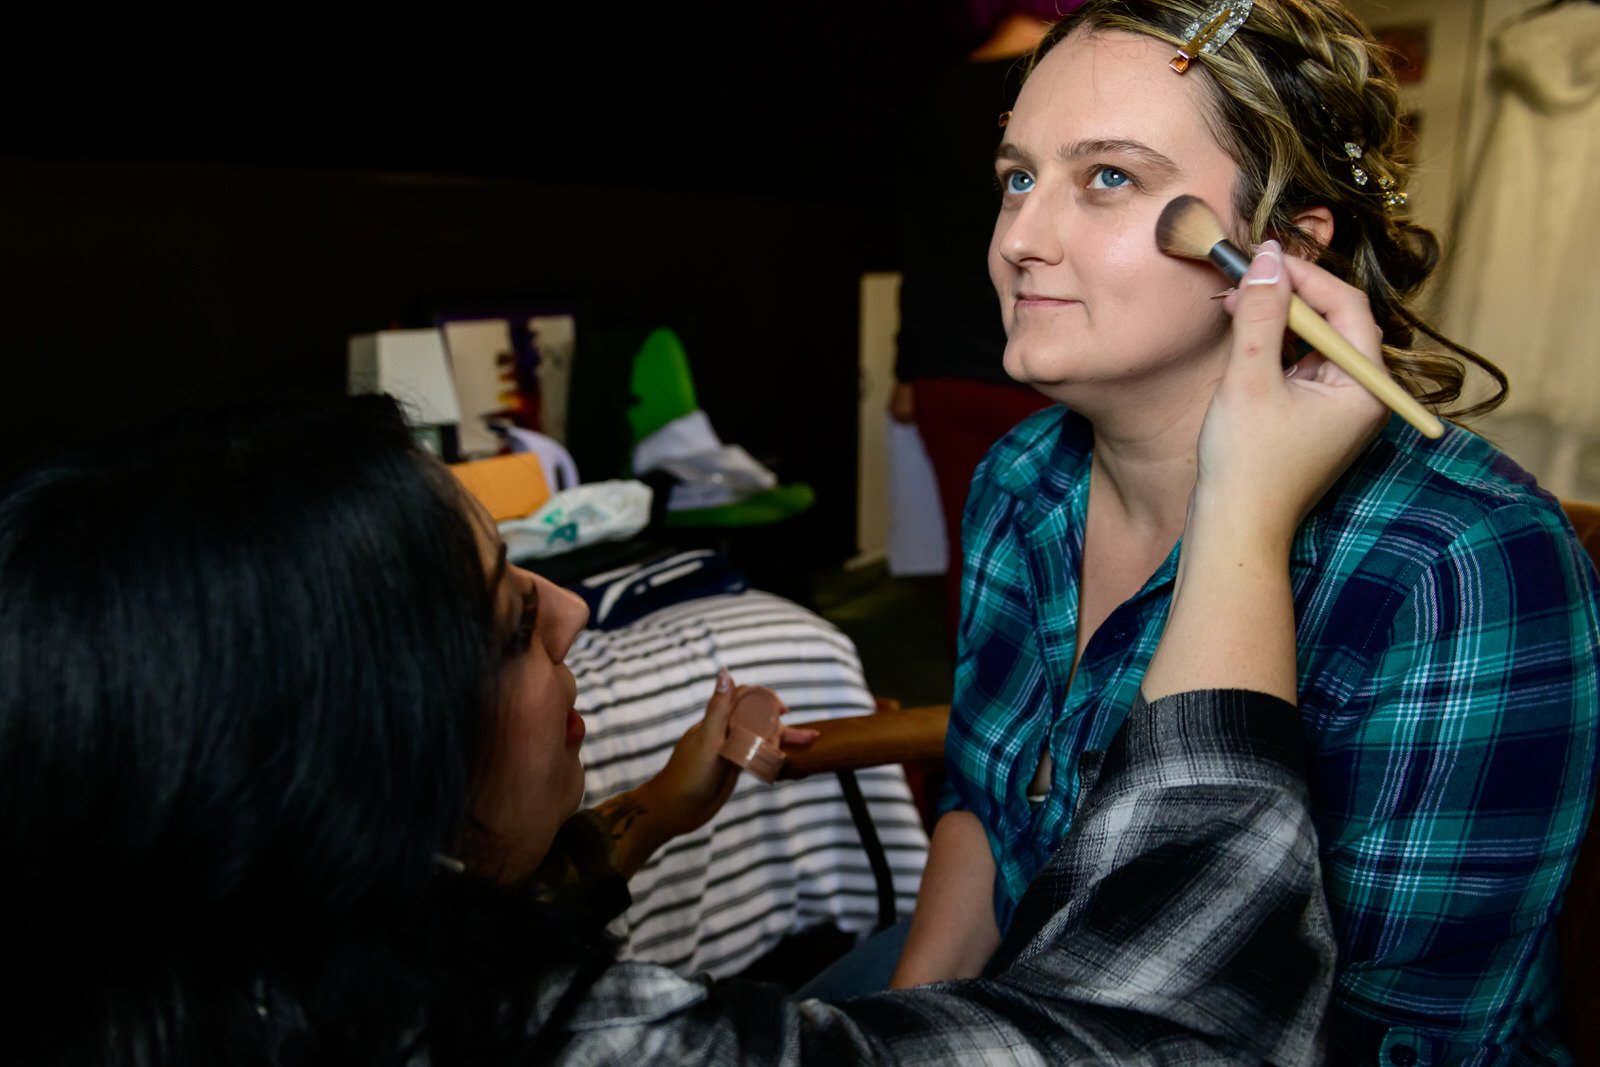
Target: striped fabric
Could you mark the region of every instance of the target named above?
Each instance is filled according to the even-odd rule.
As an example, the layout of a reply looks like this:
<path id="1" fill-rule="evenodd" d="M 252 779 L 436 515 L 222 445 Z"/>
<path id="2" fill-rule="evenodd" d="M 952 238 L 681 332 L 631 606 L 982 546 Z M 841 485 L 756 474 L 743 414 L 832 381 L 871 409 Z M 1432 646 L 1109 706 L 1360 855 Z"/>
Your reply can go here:
<path id="1" fill-rule="evenodd" d="M 1431 443 L 1396 418 L 1303 524 L 1292 549 L 1301 717 L 1310 751 L 1311 797 L 1341 966 L 1333 998 L 1335 1037 L 1351 1062 L 1498 1063 L 1529 1057 L 1565 1062 L 1553 1036 L 1554 916 L 1578 849 L 1595 792 L 1600 711 L 1600 581 L 1557 503 L 1493 446 L 1457 427 Z M 996 895 L 1001 922 L 1071 826 L 1079 754 L 1105 748 L 1122 723 L 1165 621 L 1177 553 L 1098 629 L 1072 675 L 1091 439 L 1086 422 L 1059 409 L 1034 416 L 994 448 L 979 471 L 966 512 L 963 617 L 948 752 L 955 802 L 978 814 L 1000 859 Z M 1057 772 L 1049 799 L 1034 812 L 1024 792 L 1047 743 Z"/>
<path id="2" fill-rule="evenodd" d="M 665 965 L 684 975 L 723 977 L 739 972 L 788 934 L 826 921 L 852 932 L 867 932 L 877 919 L 876 883 L 836 777 L 828 775 L 767 786 L 746 773 L 723 809 L 706 827 L 670 842 L 628 883 L 634 903 L 620 922 L 626 937 L 621 956 Z M 647 780 L 663 766 L 674 744 L 703 713 L 719 667 L 726 665 L 737 683 L 770 686 L 792 709 L 785 721 L 797 725 L 810 720 L 870 713 L 873 707 L 855 649 L 832 625 L 790 601 L 755 591 L 697 599 L 655 612 L 620 630 L 582 632 L 566 659 L 578 682 L 578 707 L 588 730 L 583 748 L 588 806 Z M 926 837 L 900 767 L 882 767 L 857 773 L 892 871 L 900 914 L 912 911 L 927 851 Z"/>

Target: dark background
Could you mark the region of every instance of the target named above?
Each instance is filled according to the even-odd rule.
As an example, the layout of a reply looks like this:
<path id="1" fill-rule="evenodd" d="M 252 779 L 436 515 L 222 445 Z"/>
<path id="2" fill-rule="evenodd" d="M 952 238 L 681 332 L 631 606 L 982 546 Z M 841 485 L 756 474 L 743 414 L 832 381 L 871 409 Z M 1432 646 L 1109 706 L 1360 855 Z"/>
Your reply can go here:
<path id="1" fill-rule="evenodd" d="M 705 408 L 724 438 L 783 461 L 782 473 L 817 487 L 816 548 L 828 560 L 854 553 L 858 275 L 899 266 L 897 223 L 905 118 L 928 74 L 975 43 L 955 4 L 885 0 L 835 6 L 701 2 L 576 5 L 404 4 L 381 9 L 268 7 L 18 11 L 0 19 L 3 140 L 0 174 L 0 474 L 95 429 L 199 397 L 342 389 L 347 335 L 393 325 L 430 325 L 437 313 L 507 304 L 570 310 L 578 316 L 580 363 L 587 337 L 665 323 L 683 335 Z"/>

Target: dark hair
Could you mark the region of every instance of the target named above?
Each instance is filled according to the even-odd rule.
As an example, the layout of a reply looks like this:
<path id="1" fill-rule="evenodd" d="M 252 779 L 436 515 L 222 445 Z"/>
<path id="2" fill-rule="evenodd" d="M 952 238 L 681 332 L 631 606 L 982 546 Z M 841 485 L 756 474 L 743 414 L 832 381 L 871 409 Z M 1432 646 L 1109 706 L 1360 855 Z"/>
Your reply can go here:
<path id="1" fill-rule="evenodd" d="M 1205 80 L 1216 108 L 1211 127 L 1219 142 L 1241 169 L 1233 209 L 1249 224 L 1252 243 L 1271 236 L 1318 258 L 1321 265 L 1366 293 L 1383 334 L 1386 361 L 1400 383 L 1424 402 L 1443 409 L 1461 399 L 1469 363 L 1488 375 L 1496 387 L 1488 399 L 1445 413 L 1457 417 L 1486 413 L 1504 401 L 1507 377 L 1494 363 L 1446 337 L 1424 321 L 1410 303 L 1437 265 L 1439 252 L 1435 235 L 1409 218 L 1403 197 L 1407 168 L 1399 157 L 1401 102 L 1399 86 L 1385 54 L 1370 32 L 1338 0 L 1257 0 L 1248 18 L 1226 46 L 1195 61 L 1187 76 Z M 1075 30 L 1131 32 L 1182 45 L 1188 28 L 1207 6 L 1202 0 L 1088 0 L 1052 28 L 1035 51 L 1034 63 Z M 1335 217 L 1330 246 L 1318 248 L 1292 220 L 1301 209 L 1325 205 Z M 1417 333 L 1424 334 L 1440 347 L 1417 348 Z M 1360 160 L 1352 160 L 1344 147 L 1347 142 L 1360 147 Z"/>
<path id="2" fill-rule="evenodd" d="M 410 1043 L 477 1056 L 525 1035 L 489 987 L 521 988 L 565 946 L 579 952 L 583 939 L 550 932 L 524 896 L 438 870 L 432 855 L 456 848 L 469 824 L 474 772 L 493 734 L 499 655 L 490 593 L 461 491 L 445 469 L 418 450 L 392 400 L 365 399 L 235 409 L 181 418 L 32 473 L 0 500 L 0 848 L 7 861 L 0 906 L 1 952 L 28 990 L 8 996 L 0 1042 L 10 1053 L 94 1063 L 365 1062 L 390 1059 Z"/>

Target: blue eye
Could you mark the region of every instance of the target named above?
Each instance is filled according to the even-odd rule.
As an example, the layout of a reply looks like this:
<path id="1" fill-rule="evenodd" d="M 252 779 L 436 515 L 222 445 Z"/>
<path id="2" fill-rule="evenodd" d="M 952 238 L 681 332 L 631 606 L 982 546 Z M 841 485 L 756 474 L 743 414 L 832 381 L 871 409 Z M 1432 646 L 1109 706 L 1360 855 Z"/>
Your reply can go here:
<path id="1" fill-rule="evenodd" d="M 1024 194 L 1030 191 L 1035 183 L 1034 178 L 1025 171 L 1013 170 L 1004 175 L 1002 179 L 1002 186 L 1005 193 L 1016 195 Z"/>
<path id="2" fill-rule="evenodd" d="M 1133 179 L 1125 173 L 1113 167 L 1103 166 L 1096 170 L 1094 177 L 1090 183 L 1090 189 L 1115 189 L 1131 183 Z"/>

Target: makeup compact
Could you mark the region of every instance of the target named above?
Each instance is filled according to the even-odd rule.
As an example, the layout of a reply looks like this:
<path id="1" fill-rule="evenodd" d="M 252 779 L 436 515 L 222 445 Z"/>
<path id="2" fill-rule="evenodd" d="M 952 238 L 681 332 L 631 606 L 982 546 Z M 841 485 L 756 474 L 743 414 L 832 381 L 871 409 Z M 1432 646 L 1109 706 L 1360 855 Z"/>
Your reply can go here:
<path id="1" fill-rule="evenodd" d="M 725 759 L 747 770 L 768 784 L 775 780 L 785 760 L 785 755 L 779 746 L 782 705 L 770 690 L 752 689 L 740 695 L 732 712 L 727 739 L 718 753 Z"/>

